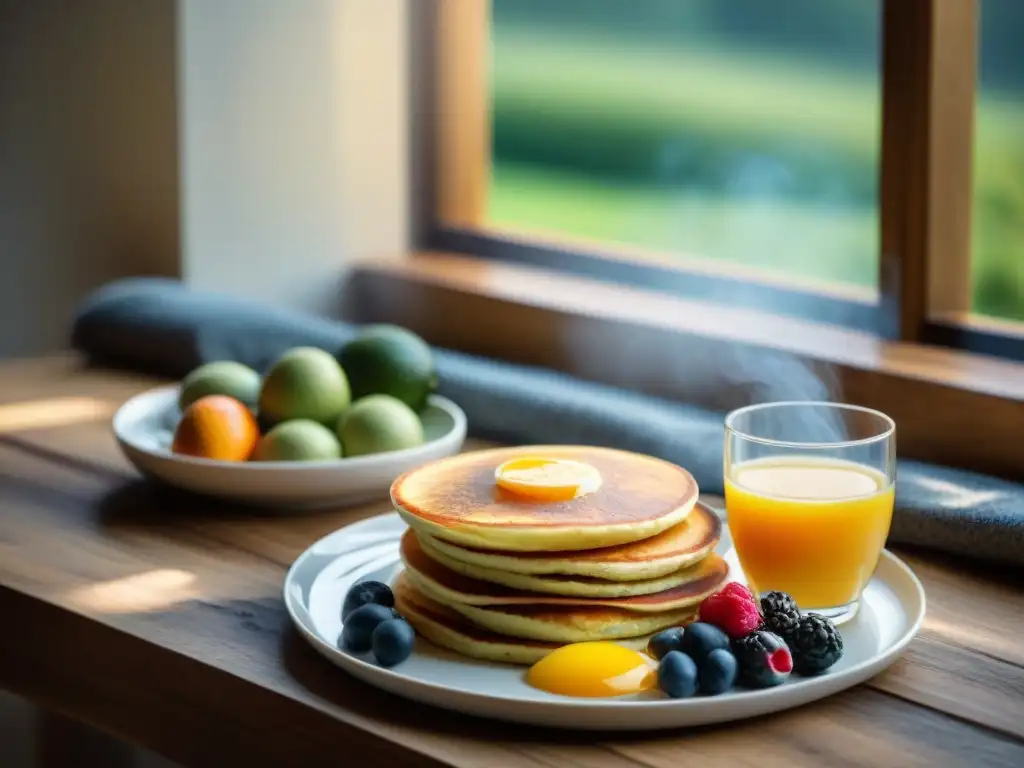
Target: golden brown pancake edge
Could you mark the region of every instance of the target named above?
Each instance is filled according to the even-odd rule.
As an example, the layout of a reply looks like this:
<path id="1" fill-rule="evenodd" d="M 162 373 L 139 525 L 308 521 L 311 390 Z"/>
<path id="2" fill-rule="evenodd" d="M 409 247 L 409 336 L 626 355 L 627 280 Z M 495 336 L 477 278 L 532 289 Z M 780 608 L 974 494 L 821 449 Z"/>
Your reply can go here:
<path id="1" fill-rule="evenodd" d="M 449 591 L 474 598 L 473 603 L 482 607 L 513 606 L 526 612 L 532 607 L 569 606 L 577 607 L 600 606 L 646 612 L 655 612 L 663 605 L 667 611 L 681 602 L 695 600 L 722 584 L 728 577 L 729 568 L 725 560 L 716 554 L 711 554 L 692 568 L 699 569 L 700 576 L 692 581 L 660 592 L 624 597 L 606 598 L 561 596 L 516 589 L 462 575 L 432 559 L 421 547 L 414 531 L 410 529 L 401 538 L 400 555 L 407 568 L 414 572 L 414 577 L 427 578 Z"/>
<path id="2" fill-rule="evenodd" d="M 722 536 L 722 520 L 708 505 L 698 501 L 689 515 L 680 523 L 654 536 L 633 542 L 585 550 L 536 551 L 490 550 L 444 542 L 450 547 L 493 557 L 511 557 L 526 560 L 541 560 L 570 559 L 578 562 L 591 561 L 605 563 L 640 563 L 676 557 L 714 548 Z"/>
<path id="3" fill-rule="evenodd" d="M 653 457 L 615 449 L 586 446 L 527 446 L 470 452 L 432 462 L 403 474 L 392 483 L 391 495 L 394 505 L 409 515 L 440 526 L 472 525 L 476 528 L 625 526 L 657 520 L 695 502 L 698 490 L 693 476 L 681 467 Z M 570 501 L 544 503 L 519 497 L 495 486 L 494 469 L 508 459 L 526 455 L 569 459 L 586 462 L 596 467 L 602 476 L 601 488 Z"/>

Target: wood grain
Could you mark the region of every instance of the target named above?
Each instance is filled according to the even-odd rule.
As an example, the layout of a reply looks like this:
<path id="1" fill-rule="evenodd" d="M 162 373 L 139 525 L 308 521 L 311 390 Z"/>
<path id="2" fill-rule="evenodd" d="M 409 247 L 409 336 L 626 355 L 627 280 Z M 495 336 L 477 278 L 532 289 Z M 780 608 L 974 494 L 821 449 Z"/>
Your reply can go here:
<path id="1" fill-rule="evenodd" d="M 915 555 L 911 561 L 928 589 L 932 607 L 925 631 L 900 663 L 874 681 L 817 705 L 729 726 L 674 733 L 606 737 L 503 725 L 426 708 L 392 697 L 349 678 L 312 651 L 290 627 L 279 595 L 285 567 L 311 542 L 344 524 L 387 509 L 386 503 L 314 513 L 259 511 L 175 493 L 140 480 L 119 456 L 105 418 L 0 434 L 0 610 L 6 628 L 0 635 L 0 684 L 22 695 L 144 745 L 188 766 L 336 765 L 355 754 L 369 766 L 568 766 L 597 767 L 681 765 L 699 757 L 708 765 L 1019 765 L 1024 763 L 1024 740 L 1020 731 L 1021 650 L 1013 638 L 1023 600 L 1020 587 L 999 576 Z M 36 374 L 0 367 L 0 405 L 23 401 L 33 390 L 42 398 L 80 396 L 114 400 L 147 383 L 100 372 L 75 372 L 74 361 L 35 367 Z"/>
<path id="2" fill-rule="evenodd" d="M 488 79 L 490 75 L 490 0 L 436 0 L 437 26 L 437 152 L 436 177 L 437 219 L 449 225 L 469 227 L 482 225 L 485 216 L 490 168 L 491 135 Z"/>
<path id="3" fill-rule="evenodd" d="M 901 0 L 883 3 L 883 112 L 880 204 L 881 227 L 880 286 L 891 337 L 908 341 L 922 341 L 930 312 L 960 312 L 970 310 L 970 229 L 975 92 L 978 50 L 978 9 L 976 0 Z"/>
<path id="4" fill-rule="evenodd" d="M 980 0 L 935 0 L 932 56 L 929 88 L 930 106 L 928 197 L 930 204 L 927 232 L 927 313 L 969 312 L 972 306 L 971 229 L 974 200 L 973 171 L 976 93 L 980 55 Z"/>
<path id="5" fill-rule="evenodd" d="M 980 732 L 966 723 L 949 721 L 941 726 L 932 719 L 934 713 L 871 690 L 859 690 L 831 698 L 819 704 L 775 716 L 736 729 L 712 729 L 652 743 L 648 742 L 613 746 L 616 751 L 643 765 L 659 768 L 676 768 L 682 764 L 734 765 L 754 768 L 791 765 L 840 766 L 1009 766 L 1011 760 L 1018 759 L 1019 742 L 997 736 L 978 737 Z"/>

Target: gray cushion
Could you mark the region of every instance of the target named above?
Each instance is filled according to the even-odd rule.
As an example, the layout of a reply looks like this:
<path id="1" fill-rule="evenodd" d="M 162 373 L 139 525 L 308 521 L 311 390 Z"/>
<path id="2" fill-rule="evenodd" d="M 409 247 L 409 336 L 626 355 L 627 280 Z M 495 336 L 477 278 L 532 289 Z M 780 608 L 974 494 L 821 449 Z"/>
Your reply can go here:
<path id="1" fill-rule="evenodd" d="M 722 460 L 723 414 L 586 381 L 548 370 L 525 367 L 436 348 L 441 393 L 459 403 L 466 413 L 472 435 L 512 443 L 577 443 L 617 447 L 657 456 L 687 467 L 704 490 L 720 494 L 723 490 Z M 73 345 L 96 362 L 177 378 L 206 361 L 231 359 L 262 371 L 289 346 L 309 345 L 335 352 L 357 331 L 355 325 L 214 294 L 189 290 L 177 281 L 157 279 L 128 279 L 103 287 L 83 302 L 73 328 Z M 974 473 L 901 459 L 898 466 L 897 507 L 889 543 L 918 545 L 962 556 L 1024 565 L 1024 485 Z"/>

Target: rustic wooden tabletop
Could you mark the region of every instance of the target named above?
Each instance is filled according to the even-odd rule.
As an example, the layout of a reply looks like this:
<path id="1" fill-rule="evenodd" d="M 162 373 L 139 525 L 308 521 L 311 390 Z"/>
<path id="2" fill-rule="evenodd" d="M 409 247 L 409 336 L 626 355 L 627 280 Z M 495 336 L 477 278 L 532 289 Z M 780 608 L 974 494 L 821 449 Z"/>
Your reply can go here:
<path id="1" fill-rule="evenodd" d="M 279 594 L 288 564 L 311 542 L 346 523 L 388 510 L 387 502 L 309 514 L 261 512 L 186 496 L 143 482 L 122 457 L 109 430 L 109 416 L 125 398 L 156 383 L 142 378 L 85 368 L 72 356 L 0 364 L 0 685 L 38 703 L 160 752 L 186 766 L 270 765 L 461 766 L 677 767 L 681 765 L 773 766 L 1024 765 L 1024 592 L 1019 573 L 1003 573 L 902 551 L 925 585 L 930 605 L 923 630 L 900 661 L 867 684 L 799 710 L 725 726 L 658 734 L 575 734 L 499 724 L 415 705 L 352 680 L 313 652 L 291 628 Z"/>

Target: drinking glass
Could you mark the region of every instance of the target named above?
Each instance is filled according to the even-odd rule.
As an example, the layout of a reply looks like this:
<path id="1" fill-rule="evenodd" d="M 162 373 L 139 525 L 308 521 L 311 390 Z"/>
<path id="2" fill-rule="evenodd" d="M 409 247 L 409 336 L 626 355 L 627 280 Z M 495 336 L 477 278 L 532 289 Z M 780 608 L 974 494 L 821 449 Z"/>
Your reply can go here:
<path id="1" fill-rule="evenodd" d="M 726 510 L 738 559 L 755 594 L 778 590 L 791 594 L 802 610 L 823 614 L 839 624 L 856 615 L 862 590 L 874 572 L 890 528 L 895 496 L 895 423 L 881 412 L 857 406 L 828 402 L 780 402 L 747 406 L 726 416 L 724 459 Z"/>

